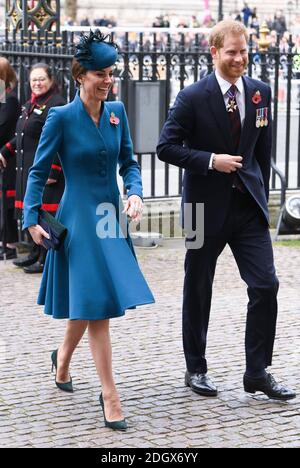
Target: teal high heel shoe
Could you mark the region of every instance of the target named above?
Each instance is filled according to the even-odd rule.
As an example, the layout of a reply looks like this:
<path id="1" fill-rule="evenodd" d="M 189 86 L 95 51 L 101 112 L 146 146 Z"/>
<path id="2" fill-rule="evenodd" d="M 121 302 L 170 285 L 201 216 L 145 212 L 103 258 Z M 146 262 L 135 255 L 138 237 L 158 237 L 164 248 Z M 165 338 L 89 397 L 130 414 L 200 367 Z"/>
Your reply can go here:
<path id="1" fill-rule="evenodd" d="M 55 377 L 55 383 L 57 387 L 61 390 L 66 392 L 73 393 L 74 389 L 73 391 L 72 378 L 69 382 L 63 383 L 57 382 L 56 379 L 56 375 Z M 51 355 L 52 367 L 52 373 L 54 368 L 57 373 L 57 359 L 58 349 L 57 349 L 53 351 Z"/>
<path id="2" fill-rule="evenodd" d="M 105 414 L 103 397 L 102 396 L 102 392 L 99 397 L 100 404 L 102 408 L 104 418 L 105 426 L 114 430 L 125 431 L 126 431 L 128 427 L 125 419 L 118 421 L 111 421 L 113 422 L 107 421 Z"/>

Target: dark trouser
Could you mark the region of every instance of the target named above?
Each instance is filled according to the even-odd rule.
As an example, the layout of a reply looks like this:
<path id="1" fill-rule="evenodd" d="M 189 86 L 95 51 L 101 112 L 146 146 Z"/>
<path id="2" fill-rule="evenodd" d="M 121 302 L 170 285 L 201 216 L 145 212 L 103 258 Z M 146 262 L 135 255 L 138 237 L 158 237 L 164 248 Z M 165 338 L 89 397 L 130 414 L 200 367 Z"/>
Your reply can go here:
<path id="1" fill-rule="evenodd" d="M 36 257 L 37 261 L 42 264 L 44 264 L 46 259 L 47 251 L 44 247 L 36 244 L 35 243 L 32 238 L 29 232 L 28 233 L 29 252 L 29 256 L 32 257 Z"/>
<path id="2" fill-rule="evenodd" d="M 32 238 L 29 232 L 30 231 L 27 231 L 27 235 L 29 250 L 29 257 L 34 257 L 38 258 L 40 254 L 40 246 L 36 244 L 35 243 Z"/>
<path id="3" fill-rule="evenodd" d="M 183 342 L 186 361 L 188 371 L 194 373 L 207 373 L 207 365 L 205 357 L 208 325 L 211 305 L 212 288 L 217 260 L 227 243 L 231 248 L 240 272 L 241 277 L 247 285 L 249 298 L 246 329 L 245 345 L 246 351 L 246 371 L 249 376 L 260 376 L 266 367 L 271 365 L 276 328 L 277 310 L 277 295 L 279 284 L 275 271 L 272 246 L 268 226 L 260 209 L 250 195 L 233 190 L 231 207 L 224 226 L 220 234 L 215 237 L 207 237 L 201 249 L 187 251 L 185 263 L 185 274 L 183 308 Z M 228 285 L 228 293 L 234 285 Z"/>
<path id="4" fill-rule="evenodd" d="M 6 212 L 5 220 L 5 237 L 6 243 L 14 243 L 18 241 L 18 229 L 17 222 L 14 218 L 14 208 L 8 208 Z M 2 242 L 3 238 L 3 227 L 1 224 L 0 229 L 0 239 Z M 0 220 L 1 218 L 1 207 L 0 209 Z"/>

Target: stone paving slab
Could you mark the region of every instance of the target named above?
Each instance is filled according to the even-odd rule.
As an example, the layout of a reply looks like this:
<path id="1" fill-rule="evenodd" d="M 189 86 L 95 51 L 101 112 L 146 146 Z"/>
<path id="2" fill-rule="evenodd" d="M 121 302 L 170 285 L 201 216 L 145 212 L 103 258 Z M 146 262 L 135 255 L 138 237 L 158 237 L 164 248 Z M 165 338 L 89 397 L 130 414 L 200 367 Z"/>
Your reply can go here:
<path id="1" fill-rule="evenodd" d="M 234 447 L 300 447 L 300 410 L 299 397 L 288 403 L 270 401 L 262 395 L 248 396 L 242 389 L 242 377 L 244 369 L 244 335 L 247 298 L 245 286 L 241 280 L 229 249 L 221 256 L 217 269 L 207 351 L 211 376 L 221 390 L 217 399 L 209 399 L 198 396 L 185 387 L 183 381 L 185 368 L 181 340 L 181 308 L 184 250 L 182 242 L 173 242 L 156 249 L 136 249 L 141 267 L 156 297 L 156 304 L 129 311 L 124 318 L 111 320 L 115 376 L 123 403 L 123 408 L 130 426 L 126 433 L 115 433 L 104 427 L 98 403 L 100 386 L 85 337 L 74 355 L 71 370 L 75 391 L 71 396 L 59 391 L 50 372 L 50 353 L 61 341 L 64 330 L 64 321 L 56 321 L 43 315 L 42 307 L 35 305 L 41 275 L 26 275 L 9 262 L 0 264 L 0 447 L 120 447 L 173 448 Z M 272 371 L 275 376 L 300 392 L 300 249 L 276 246 L 275 251 L 276 264 L 280 281 L 278 330 Z"/>

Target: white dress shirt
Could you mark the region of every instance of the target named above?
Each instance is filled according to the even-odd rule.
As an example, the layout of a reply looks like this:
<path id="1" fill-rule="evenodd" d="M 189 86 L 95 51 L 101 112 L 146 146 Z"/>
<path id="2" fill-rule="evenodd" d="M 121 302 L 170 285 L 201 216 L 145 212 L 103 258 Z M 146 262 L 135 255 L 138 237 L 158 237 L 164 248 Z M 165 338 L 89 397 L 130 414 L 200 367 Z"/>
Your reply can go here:
<path id="1" fill-rule="evenodd" d="M 236 100 L 239 110 L 241 121 L 241 127 L 243 128 L 244 123 L 245 119 L 245 90 L 243 81 L 241 76 L 234 85 L 237 87 Z M 224 104 L 226 108 L 229 100 L 227 93 L 233 84 L 221 77 L 217 70 L 215 71 L 215 75 L 218 83 L 220 87 L 224 100 Z M 212 170 L 213 156 L 214 158 L 215 153 L 212 153 L 209 165 L 209 169 Z"/>

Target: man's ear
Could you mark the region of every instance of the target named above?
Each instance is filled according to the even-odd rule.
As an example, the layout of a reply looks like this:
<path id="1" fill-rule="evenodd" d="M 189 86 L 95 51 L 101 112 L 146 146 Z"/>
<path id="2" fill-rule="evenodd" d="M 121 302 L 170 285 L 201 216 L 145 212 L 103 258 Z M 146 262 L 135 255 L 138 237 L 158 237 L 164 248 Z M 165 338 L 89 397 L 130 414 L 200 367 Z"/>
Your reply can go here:
<path id="1" fill-rule="evenodd" d="M 210 48 L 210 52 L 213 59 L 216 58 L 218 50 L 215 46 L 211 46 Z"/>

